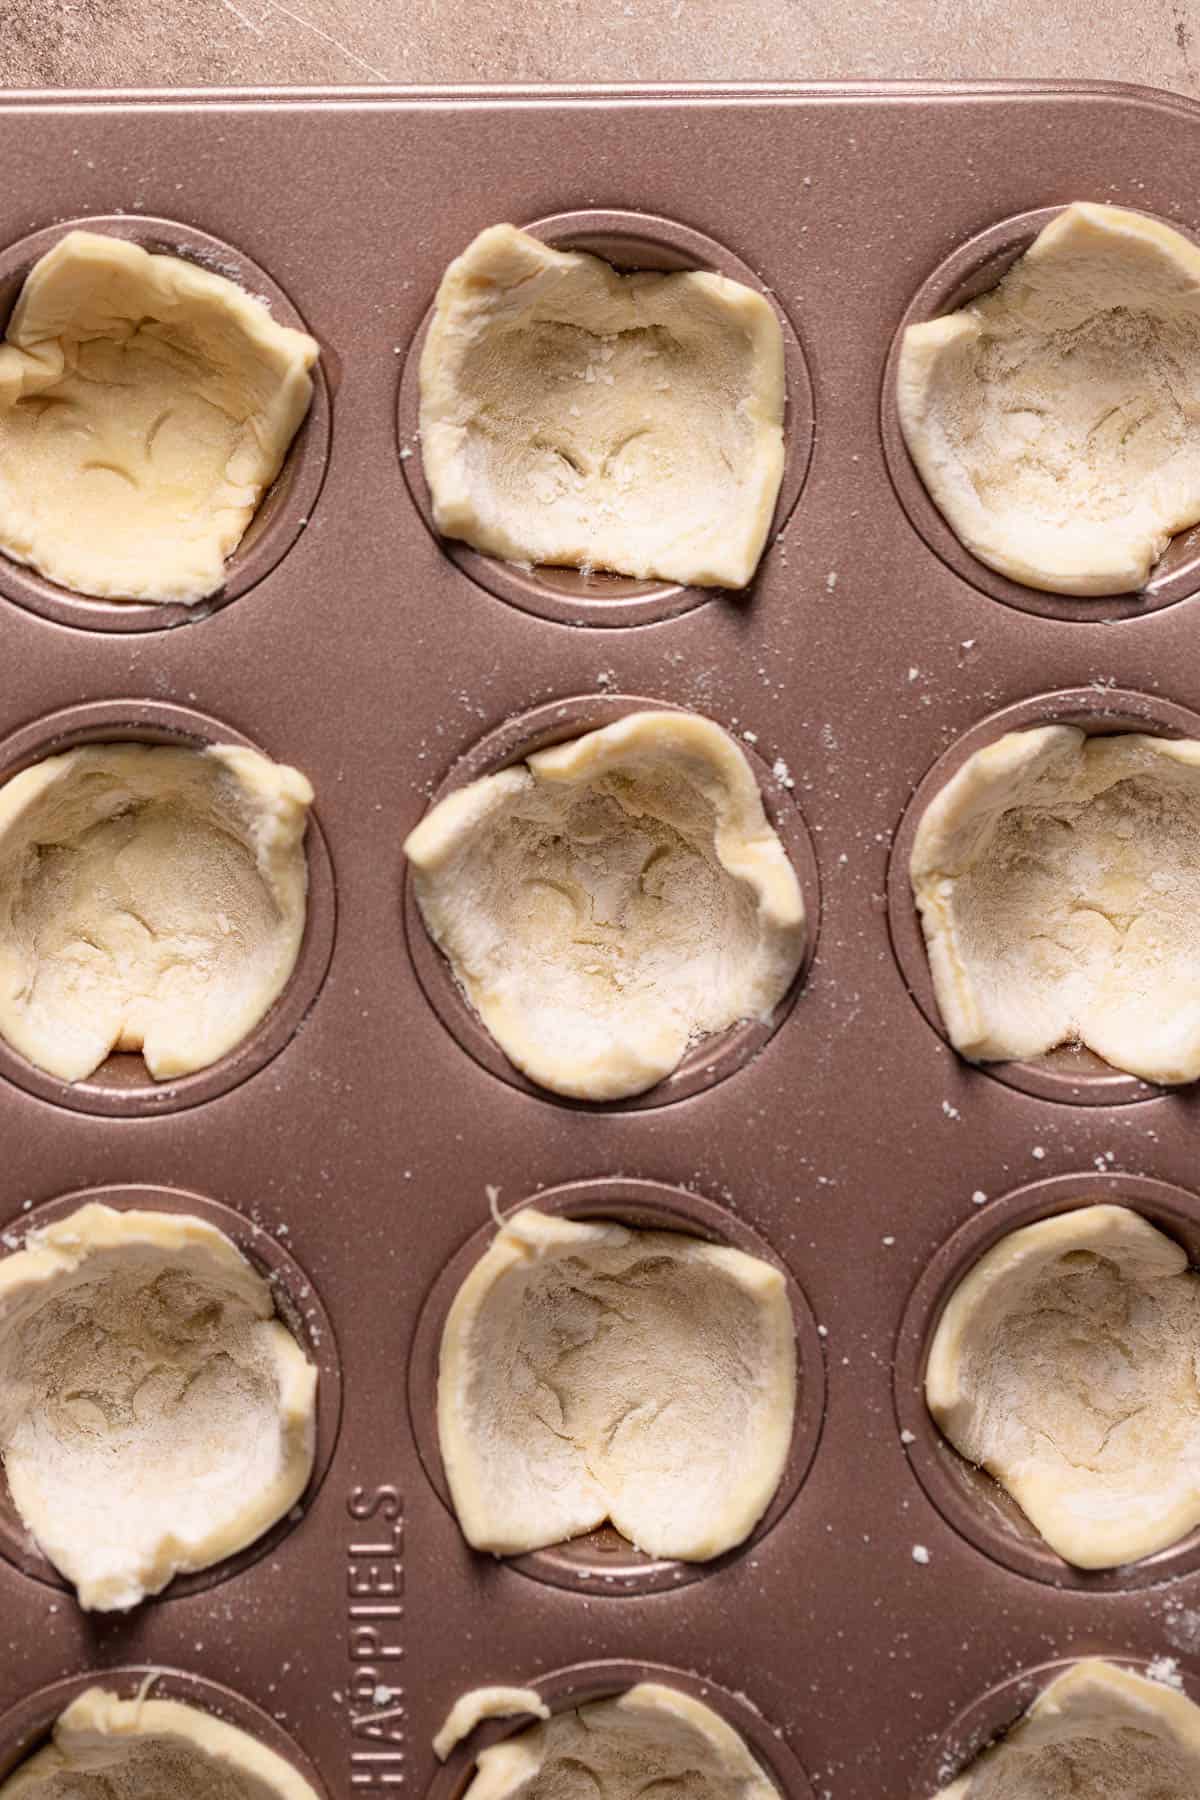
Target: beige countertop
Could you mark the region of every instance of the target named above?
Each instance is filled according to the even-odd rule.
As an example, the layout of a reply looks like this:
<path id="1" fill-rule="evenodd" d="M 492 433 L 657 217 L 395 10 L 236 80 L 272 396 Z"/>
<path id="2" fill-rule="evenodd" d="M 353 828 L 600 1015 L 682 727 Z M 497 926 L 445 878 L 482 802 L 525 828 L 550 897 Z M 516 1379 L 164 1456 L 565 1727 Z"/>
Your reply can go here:
<path id="1" fill-rule="evenodd" d="M 1200 95 L 1200 0 L 946 0 L 655 0 L 437 0 L 167 0 L 0 0 L 0 86 L 106 87 L 249 84 L 705 81 L 788 79 L 1042 77 L 1122 79 Z"/>

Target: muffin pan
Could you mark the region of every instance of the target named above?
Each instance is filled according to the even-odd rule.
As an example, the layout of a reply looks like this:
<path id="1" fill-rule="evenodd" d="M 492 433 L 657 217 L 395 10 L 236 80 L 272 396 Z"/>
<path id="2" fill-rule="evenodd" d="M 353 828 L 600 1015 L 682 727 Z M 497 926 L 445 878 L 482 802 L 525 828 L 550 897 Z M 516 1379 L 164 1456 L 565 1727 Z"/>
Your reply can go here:
<path id="1" fill-rule="evenodd" d="M 1178 539 L 1145 596 L 1081 602 L 1027 593 L 975 564 L 930 516 L 896 430 L 886 376 L 897 330 L 991 282 L 1058 205 L 1090 197 L 1200 229 L 1192 182 L 1200 109 L 1183 100 L 1118 87 L 997 86 L 19 96 L 0 99 L 0 299 L 70 219 L 216 261 L 319 337 L 324 355 L 313 410 L 220 595 L 198 610 L 84 601 L 0 563 L 0 765 L 6 774 L 63 744 L 110 736 L 250 742 L 313 780 L 309 933 L 294 979 L 258 1035 L 224 1065 L 159 1089 L 114 1063 L 70 1089 L 0 1052 L 0 1233 L 11 1250 L 42 1207 L 134 1191 L 214 1215 L 292 1298 L 320 1373 L 320 1469 L 299 1512 L 253 1550 L 122 1617 L 82 1615 L 0 1505 L 0 1770 L 31 1748 L 75 1690 L 97 1680 L 131 1693 L 143 1673 L 262 1732 L 328 1796 L 462 1793 L 473 1744 L 437 1769 L 429 1740 L 459 1692 L 488 1681 L 531 1684 L 564 1705 L 653 1676 L 699 1692 L 743 1733 L 789 1800 L 924 1800 L 1067 1659 L 1096 1652 L 1143 1668 L 1169 1657 L 1200 1700 L 1200 1565 L 1192 1539 L 1137 1568 L 1086 1576 L 1060 1565 L 937 1438 L 919 1400 L 923 1352 L 952 1281 L 1005 1228 L 1094 1197 L 1122 1200 L 1200 1250 L 1194 1091 L 1160 1092 L 1066 1052 L 1022 1069 L 966 1066 L 942 1037 L 906 881 L 915 809 L 971 750 L 1006 729 L 1056 718 L 1200 734 L 1196 544 Z M 743 740 L 806 890 L 811 963 L 777 1019 L 708 1044 L 642 1103 L 592 1107 L 556 1101 L 506 1068 L 459 999 L 412 909 L 399 845 L 436 792 L 645 703 L 707 713 Z M 424 519 L 413 385 L 420 333 L 444 266 L 482 226 L 504 220 L 642 266 L 715 265 L 768 291 L 788 329 L 788 469 L 773 538 L 752 588 L 729 595 L 503 567 L 433 537 Z M 487 1240 L 490 1204 L 559 1206 L 577 1216 L 679 1221 L 779 1261 L 793 1282 L 802 1385 L 792 1459 L 777 1501 L 745 1547 L 709 1566 L 653 1564 L 605 1534 L 508 1563 L 470 1553 L 444 1500 L 432 1425 L 437 1336 L 453 1282 Z M 497 1719 L 473 1743 L 520 1727 Z"/>

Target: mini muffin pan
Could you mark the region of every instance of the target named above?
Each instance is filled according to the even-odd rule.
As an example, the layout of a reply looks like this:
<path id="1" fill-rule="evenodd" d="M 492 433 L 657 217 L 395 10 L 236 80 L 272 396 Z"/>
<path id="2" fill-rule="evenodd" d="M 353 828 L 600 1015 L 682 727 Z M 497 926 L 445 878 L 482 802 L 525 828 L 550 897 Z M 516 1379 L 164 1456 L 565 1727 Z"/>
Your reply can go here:
<path id="1" fill-rule="evenodd" d="M 1018 1067 L 968 1067 L 944 1041 L 905 870 L 919 808 L 971 750 L 1014 727 L 1057 720 L 1200 735 L 1198 545 L 1174 543 L 1145 595 L 1089 603 L 1024 591 L 972 561 L 926 502 L 898 434 L 889 386 L 898 330 L 987 286 L 1062 204 L 1088 198 L 1137 208 L 1194 232 L 1200 108 L 1120 86 L 989 86 L 4 96 L 0 101 L 0 308 L 67 221 L 90 223 L 231 271 L 323 345 L 313 409 L 220 594 L 196 610 L 89 602 L 0 559 L 0 772 L 82 740 L 247 741 L 313 780 L 308 933 L 295 976 L 260 1030 L 220 1066 L 158 1089 L 128 1057 L 71 1089 L 0 1050 L 0 1250 L 86 1194 L 213 1216 L 266 1272 L 319 1369 L 319 1467 L 299 1509 L 254 1549 L 123 1616 L 82 1614 L 0 1502 L 0 1771 L 30 1749 L 75 1691 L 94 1680 L 131 1694 L 145 1675 L 264 1734 L 330 1800 L 389 1794 L 456 1800 L 470 1776 L 472 1744 L 438 1768 L 429 1741 L 459 1692 L 487 1681 L 533 1685 L 560 1706 L 656 1677 L 700 1694 L 742 1732 L 788 1800 L 925 1800 L 1067 1660 L 1090 1653 L 1175 1671 L 1200 1701 L 1200 1557 L 1194 1537 L 1137 1568 L 1085 1576 L 1056 1561 L 987 1479 L 955 1458 L 925 1415 L 919 1387 L 931 1332 L 955 1280 L 1007 1228 L 1098 1197 L 1133 1206 L 1200 1254 L 1195 1091 L 1158 1091 L 1071 1051 Z M 603 1108 L 564 1102 L 523 1082 L 480 1030 L 423 933 L 400 848 L 434 794 L 645 704 L 699 710 L 740 737 L 805 888 L 807 968 L 775 1019 L 703 1045 L 654 1093 Z M 733 594 L 502 566 L 433 534 L 415 434 L 420 336 L 444 268 L 480 228 L 504 219 L 639 267 L 711 266 L 761 287 L 779 310 L 788 347 L 787 473 L 771 540 L 752 588 Z M 801 1374 L 794 1446 L 780 1494 L 745 1547 L 698 1568 L 642 1557 L 610 1532 L 506 1562 L 469 1551 L 448 1506 L 433 1424 L 438 1334 L 454 1285 L 488 1241 L 492 1212 L 532 1203 L 572 1215 L 676 1226 L 761 1252 L 789 1276 Z M 520 1727 L 491 1720 L 476 1744 Z"/>

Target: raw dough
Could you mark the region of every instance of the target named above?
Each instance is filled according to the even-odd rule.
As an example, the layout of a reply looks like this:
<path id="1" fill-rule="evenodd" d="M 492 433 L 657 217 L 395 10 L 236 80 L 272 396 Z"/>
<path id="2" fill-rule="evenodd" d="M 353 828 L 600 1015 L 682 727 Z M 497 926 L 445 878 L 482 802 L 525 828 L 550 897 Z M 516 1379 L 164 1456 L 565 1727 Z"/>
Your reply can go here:
<path id="1" fill-rule="evenodd" d="M 472 1733 L 483 1719 L 526 1714 L 547 1720 L 551 1715 L 549 1709 L 534 1689 L 496 1685 L 468 1691 L 459 1696 L 433 1740 L 433 1748 L 439 1760 L 444 1761 L 457 1744 Z"/>
<path id="2" fill-rule="evenodd" d="M 246 748 L 223 746 L 201 750 L 112 743 L 92 745 L 45 759 L 0 786 L 0 1035 L 37 1066 L 67 1081 L 85 1079 L 115 1050 L 143 1052 L 148 1071 L 160 1080 L 207 1066 L 235 1047 L 265 1015 L 293 972 L 305 924 L 307 875 L 303 838 L 312 789 L 302 774 Z"/>
<path id="3" fill-rule="evenodd" d="M 276 324 L 265 306 L 231 281 L 172 255 L 152 254 L 120 238 L 73 230 L 35 264 L 24 284 L 0 347 L 0 549 L 54 581 L 84 594 L 130 600 L 196 602 L 222 586 L 224 567 L 281 464 L 310 403 L 318 346 L 310 336 Z"/>
<path id="4" fill-rule="evenodd" d="M 796 976 L 805 946 L 804 908 L 796 875 L 765 816 L 756 780 L 740 748 L 716 724 L 692 714 L 644 711 L 546 751 L 447 796 L 411 834 L 405 844 L 424 921 L 483 1022 L 509 1058 L 537 1083 L 563 1094 L 597 1101 L 642 1092 L 673 1071 L 692 1043 L 747 1018 L 766 1019 Z"/>
<path id="5" fill-rule="evenodd" d="M 207 1800 L 319 1800 L 315 1791 L 294 1766 L 246 1732 L 188 1704 L 170 1700 L 138 1698 L 123 1701 L 106 1689 L 91 1687 L 79 1695 L 56 1720 L 52 1741 L 23 1763 L 0 1787 L 0 1800 L 81 1800 L 81 1796 L 103 1796 L 105 1800 Z"/>
<path id="6" fill-rule="evenodd" d="M 288 1511 L 306 1487 L 313 1461 L 316 1371 L 275 1313 L 271 1289 L 224 1234 L 194 1216 L 118 1210 L 92 1203 L 25 1239 L 25 1248 L 0 1261 L 0 1450 L 13 1502 L 42 1551 L 76 1586 L 83 1608 L 124 1609 L 161 1590 L 177 1572 L 206 1568 L 253 1542 Z"/>
<path id="7" fill-rule="evenodd" d="M 1095 1204 L 1013 1231 L 982 1257 L 959 1284 L 937 1325 L 925 1380 L 926 1403 L 943 1432 L 967 1460 L 987 1468 L 1013 1496 L 1050 1546 L 1067 1561 L 1084 1568 L 1109 1568 L 1153 1554 L 1180 1540 L 1200 1522 L 1200 1284 L 1181 1245 L 1120 1205 Z"/>
<path id="8" fill-rule="evenodd" d="M 690 1800 L 779 1800 L 778 1791 L 749 1751 L 741 1736 L 708 1706 L 669 1686 L 641 1682 L 619 1696 L 560 1713 L 478 1753 L 476 1773 L 463 1800 L 577 1800 L 580 1794 L 603 1794 L 606 1800 L 634 1800 L 647 1793 L 686 1793 Z"/>
<path id="9" fill-rule="evenodd" d="M 792 1436 L 796 1380 L 794 1326 L 783 1275 L 761 1259 L 678 1232 L 638 1230 L 547 1216 L 530 1207 L 510 1218 L 459 1289 L 443 1328 L 438 1389 L 438 1426 L 442 1456 L 462 1530 L 473 1546 L 505 1555 L 553 1544 L 611 1521 L 635 1546 L 653 1555 L 703 1561 L 727 1551 L 747 1537 L 771 1501 L 783 1472 Z"/>
<path id="10" fill-rule="evenodd" d="M 770 526 L 783 469 L 784 364 L 781 328 L 768 301 L 740 282 L 702 272 L 619 274 L 595 256 L 555 250 L 506 224 L 482 231 L 445 272 L 421 361 L 420 445 L 439 530 L 500 558 L 527 563 L 589 566 L 690 584 L 743 587 L 752 579 Z"/>
<path id="11" fill-rule="evenodd" d="M 1191 1081 L 1200 1076 L 1200 975 L 1196 919 L 1200 904 L 1200 742 L 1131 734 L 1089 738 L 1072 726 L 1051 726 L 1011 733 L 973 755 L 927 807 L 916 833 L 910 868 L 941 1014 L 954 1047 L 974 1060 L 1035 1057 L 1063 1043 L 1082 1042 L 1114 1067 L 1162 1084 Z"/>
<path id="12" fill-rule="evenodd" d="M 1049 1683 L 1018 1722 L 997 1745 L 985 1751 L 958 1780 L 942 1791 L 937 1800 L 1193 1800 L 1200 1788 L 1200 1710 L 1186 1695 L 1098 1658 L 1083 1660 Z"/>
<path id="13" fill-rule="evenodd" d="M 1200 520 L 1200 250 L 1178 233 L 1139 214 L 1105 205 L 1075 204 L 1056 216 L 994 290 L 954 313 L 906 330 L 897 374 L 899 415 L 906 442 L 927 489 L 957 536 L 982 562 L 1036 589 L 1095 596 L 1137 590 L 1145 584 L 1171 537 Z"/>

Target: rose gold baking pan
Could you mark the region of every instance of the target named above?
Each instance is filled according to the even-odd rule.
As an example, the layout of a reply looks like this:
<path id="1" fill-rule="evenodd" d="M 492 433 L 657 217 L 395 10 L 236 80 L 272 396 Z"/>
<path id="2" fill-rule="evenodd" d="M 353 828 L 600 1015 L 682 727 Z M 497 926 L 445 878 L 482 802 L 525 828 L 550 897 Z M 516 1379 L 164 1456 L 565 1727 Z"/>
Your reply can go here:
<path id="1" fill-rule="evenodd" d="M 1200 1700 L 1200 1535 L 1131 1570 L 1073 1572 L 937 1437 L 918 1398 L 923 1356 L 949 1285 L 1003 1230 L 1094 1196 L 1123 1200 L 1200 1250 L 1196 1094 L 1158 1091 L 1066 1052 L 1034 1066 L 967 1067 L 941 1034 L 904 870 L 913 812 L 967 752 L 1013 725 L 1067 717 L 1100 729 L 1200 730 L 1200 548 L 1177 541 L 1145 594 L 1089 603 L 1031 593 L 975 564 L 929 505 L 899 438 L 887 377 L 897 331 L 991 283 L 1056 208 L 1074 199 L 1111 200 L 1195 230 L 1200 107 L 1132 87 L 1007 85 L 6 95 L 0 103 L 0 302 L 68 221 L 82 221 L 227 268 L 322 342 L 313 410 L 220 595 L 192 612 L 89 602 L 0 561 L 0 763 L 7 774 L 56 746 L 105 736 L 246 741 L 306 771 L 316 787 L 308 935 L 293 983 L 256 1036 L 215 1069 L 158 1089 L 122 1057 L 74 1090 L 0 1054 L 0 1228 L 13 1235 L 79 1192 L 205 1211 L 270 1272 L 321 1370 L 318 1472 L 296 1515 L 230 1564 L 185 1580 L 127 1617 L 83 1615 L 3 1503 L 0 1520 L 0 1770 L 31 1747 L 73 1690 L 99 1678 L 132 1692 L 143 1672 L 269 1736 L 327 1796 L 460 1794 L 472 1762 L 464 1747 L 438 1772 L 429 1739 L 459 1691 L 487 1681 L 535 1683 L 556 1703 L 621 1688 L 648 1669 L 708 1697 L 744 1733 L 789 1800 L 920 1800 L 1025 1705 L 1049 1666 L 1096 1651 L 1140 1665 L 1167 1654 Z M 698 709 L 743 738 L 806 886 L 811 956 L 799 990 L 771 1023 L 710 1044 L 638 1103 L 587 1107 L 536 1091 L 497 1056 L 428 946 L 406 885 L 401 843 L 433 792 L 647 702 Z M 751 590 L 733 594 L 502 566 L 434 535 L 416 437 L 415 351 L 443 268 L 481 227 L 504 219 L 635 267 L 711 266 L 762 287 L 781 312 L 788 351 L 788 467 L 770 544 Z M 573 1214 L 667 1223 L 761 1249 L 794 1284 L 801 1371 L 796 1443 L 781 1495 L 748 1545 L 707 1568 L 651 1561 L 609 1533 L 504 1563 L 469 1551 L 448 1508 L 433 1423 L 437 1335 L 453 1282 L 487 1241 L 489 1187 L 504 1210 L 532 1198 Z"/>

